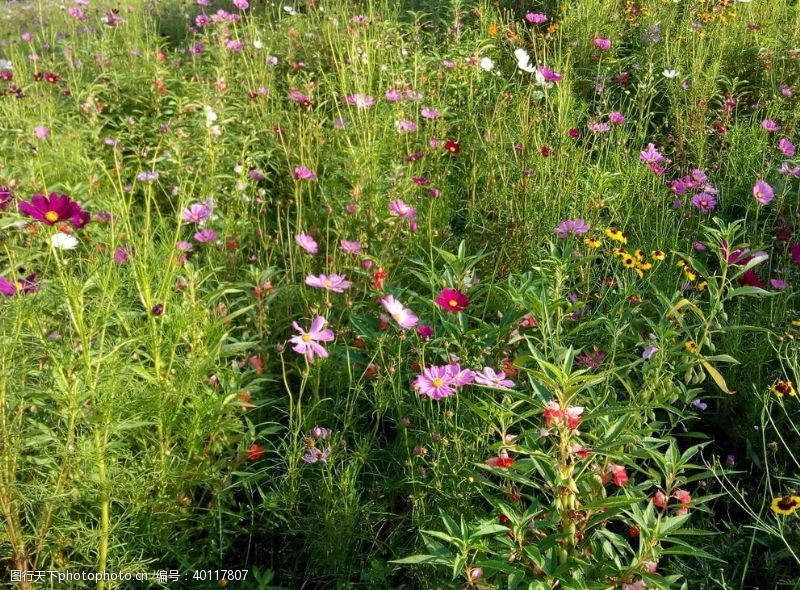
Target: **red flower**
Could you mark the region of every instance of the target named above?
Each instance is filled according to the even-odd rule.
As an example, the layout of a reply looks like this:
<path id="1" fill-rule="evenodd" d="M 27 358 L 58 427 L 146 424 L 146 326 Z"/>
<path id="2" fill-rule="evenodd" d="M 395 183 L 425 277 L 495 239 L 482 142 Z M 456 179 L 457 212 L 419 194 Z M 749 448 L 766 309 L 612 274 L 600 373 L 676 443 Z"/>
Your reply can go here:
<path id="1" fill-rule="evenodd" d="M 765 284 L 758 275 L 755 270 L 751 269 L 743 274 L 739 279 L 739 283 L 744 286 L 752 286 L 760 288 L 764 288 Z"/>
<path id="2" fill-rule="evenodd" d="M 543 157 L 549 157 L 551 151 L 549 147 L 545 145 L 540 148 L 540 152 Z"/>
<path id="3" fill-rule="evenodd" d="M 497 467 L 506 469 L 510 467 L 515 462 L 515 458 L 509 457 L 506 451 L 501 451 L 498 457 L 493 457 L 486 460 L 485 464 L 493 467 Z"/>
<path id="4" fill-rule="evenodd" d="M 443 309 L 454 312 L 458 312 L 466 308 L 469 303 L 469 297 L 457 290 L 451 289 L 444 289 L 434 301 Z"/>
<path id="5" fill-rule="evenodd" d="M 613 476 L 614 482 L 617 486 L 622 487 L 629 479 L 625 467 L 623 466 L 611 463 L 608 467 L 611 475 Z"/>
<path id="6" fill-rule="evenodd" d="M 250 448 L 248 452 L 248 459 L 252 461 L 256 461 L 263 455 L 264 451 L 263 446 L 253 443 Z"/>
<path id="7" fill-rule="evenodd" d="M 800 265 L 800 242 L 793 245 L 790 253 L 792 261 L 795 265 Z"/>
<path id="8" fill-rule="evenodd" d="M 458 154 L 460 151 L 460 146 L 458 142 L 451 140 L 447 140 L 444 145 L 445 150 L 453 154 Z"/>
<path id="9" fill-rule="evenodd" d="M 630 538 L 635 538 L 639 537 L 640 533 L 640 531 L 638 527 L 634 525 L 629 527 L 628 534 Z"/>

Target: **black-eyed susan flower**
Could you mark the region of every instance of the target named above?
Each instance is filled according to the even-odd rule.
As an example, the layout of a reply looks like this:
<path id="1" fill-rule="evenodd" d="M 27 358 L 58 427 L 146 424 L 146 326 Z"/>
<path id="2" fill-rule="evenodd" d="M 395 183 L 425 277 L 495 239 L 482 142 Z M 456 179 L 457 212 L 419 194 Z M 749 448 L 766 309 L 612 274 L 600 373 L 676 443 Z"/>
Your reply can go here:
<path id="1" fill-rule="evenodd" d="M 771 508 L 773 512 L 780 515 L 789 516 L 795 513 L 800 507 L 800 496 L 792 495 L 786 495 L 786 496 L 774 498 L 771 503 Z"/>
<path id="2" fill-rule="evenodd" d="M 619 247 L 616 247 L 612 249 L 612 255 L 622 257 L 628 255 L 627 249 Z"/>
<path id="3" fill-rule="evenodd" d="M 792 383 L 787 380 L 781 379 L 776 382 L 770 389 L 776 396 L 781 397 L 785 395 L 796 396 L 796 391 Z"/>
<path id="4" fill-rule="evenodd" d="M 696 354 L 699 352 L 699 348 L 696 343 L 692 340 L 687 340 L 684 344 L 684 349 L 685 347 L 686 351 L 692 354 Z"/>
<path id="5" fill-rule="evenodd" d="M 642 250 L 640 249 L 636 249 L 633 254 L 635 258 L 636 258 L 638 262 L 643 262 L 645 258 L 645 256 Z"/>
<path id="6" fill-rule="evenodd" d="M 663 251 L 659 250 L 654 250 L 651 252 L 651 256 L 654 260 L 659 261 L 663 261 L 665 258 L 665 254 Z"/>
<path id="7" fill-rule="evenodd" d="M 627 244 L 627 237 L 624 232 L 615 228 L 607 228 L 604 233 L 610 240 L 619 242 L 623 244 Z"/>
<path id="8" fill-rule="evenodd" d="M 644 271 L 650 270 L 652 267 L 652 263 L 640 260 L 637 264 L 637 269 Z"/>
<path id="9" fill-rule="evenodd" d="M 600 247 L 602 243 L 600 239 L 595 237 L 588 237 L 584 239 L 584 244 L 590 249 L 596 249 Z"/>
<path id="10" fill-rule="evenodd" d="M 696 286 L 697 291 L 705 291 L 707 288 L 708 284 L 706 281 L 702 281 Z"/>
<path id="11" fill-rule="evenodd" d="M 634 268 L 636 265 L 636 261 L 634 257 L 629 254 L 624 254 L 621 259 L 621 262 L 624 268 Z"/>
<path id="12" fill-rule="evenodd" d="M 692 281 L 696 280 L 697 276 L 696 272 L 691 268 L 688 266 L 684 266 L 683 268 L 684 274 L 686 278 L 688 281 Z"/>

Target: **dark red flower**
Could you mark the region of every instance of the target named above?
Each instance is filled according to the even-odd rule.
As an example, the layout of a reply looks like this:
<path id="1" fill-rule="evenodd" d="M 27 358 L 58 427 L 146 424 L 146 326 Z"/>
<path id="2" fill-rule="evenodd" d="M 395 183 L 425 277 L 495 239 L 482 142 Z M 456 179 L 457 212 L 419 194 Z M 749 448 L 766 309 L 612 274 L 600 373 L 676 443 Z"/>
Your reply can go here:
<path id="1" fill-rule="evenodd" d="M 551 151 L 549 147 L 545 145 L 540 148 L 540 152 L 543 157 L 549 157 Z"/>
<path id="2" fill-rule="evenodd" d="M 469 302 L 469 297 L 457 290 L 453 289 L 444 289 L 434 301 L 443 309 L 454 312 L 459 312 L 468 306 Z"/>
<path id="3" fill-rule="evenodd" d="M 760 288 L 764 288 L 765 284 L 758 275 L 755 270 L 751 269 L 743 274 L 739 279 L 739 284 L 745 286 L 752 286 Z"/>
<path id="4" fill-rule="evenodd" d="M 800 242 L 793 245 L 790 252 L 791 259 L 794 264 L 800 265 Z"/>
<path id="5" fill-rule="evenodd" d="M 444 145 L 444 149 L 449 152 L 453 154 L 458 154 L 460 151 L 460 144 L 455 141 L 451 140 L 447 140 Z"/>

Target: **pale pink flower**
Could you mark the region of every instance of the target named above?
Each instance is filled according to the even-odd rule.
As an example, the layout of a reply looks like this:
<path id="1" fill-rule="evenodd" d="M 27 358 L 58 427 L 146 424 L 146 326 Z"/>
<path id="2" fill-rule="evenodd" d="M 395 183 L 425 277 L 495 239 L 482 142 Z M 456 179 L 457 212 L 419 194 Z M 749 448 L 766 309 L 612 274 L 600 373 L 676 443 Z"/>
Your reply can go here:
<path id="1" fill-rule="evenodd" d="M 418 317 L 414 314 L 391 295 L 388 295 L 381 299 L 381 302 L 384 308 L 401 328 L 406 329 L 413 328 L 419 322 Z"/>
<path id="2" fill-rule="evenodd" d="M 295 240 L 298 245 L 306 252 L 310 254 L 316 254 L 318 251 L 318 245 L 316 241 L 310 236 L 304 233 L 296 234 Z"/>
<path id="3" fill-rule="evenodd" d="M 296 322 L 292 322 L 292 326 L 299 334 L 289 339 L 294 345 L 291 349 L 300 354 L 304 354 L 309 364 L 313 364 L 315 357 L 328 358 L 328 352 L 317 342 L 329 342 L 334 340 L 334 334 L 332 330 L 328 329 L 323 329 L 326 323 L 326 319 L 321 316 L 317 316 L 313 321 L 308 332 L 302 329 Z"/>
<path id="4" fill-rule="evenodd" d="M 483 371 L 475 373 L 475 383 L 489 387 L 504 389 L 505 388 L 511 388 L 515 386 L 515 383 L 511 380 L 506 378 L 506 375 L 504 371 L 495 372 L 491 367 L 484 367 Z"/>
<path id="5" fill-rule="evenodd" d="M 305 282 L 306 285 L 317 288 L 322 288 L 335 293 L 342 293 L 346 289 L 350 287 L 352 283 L 345 278 L 344 276 L 336 274 L 327 275 L 321 274 L 317 276 L 311 275 L 307 275 Z"/>

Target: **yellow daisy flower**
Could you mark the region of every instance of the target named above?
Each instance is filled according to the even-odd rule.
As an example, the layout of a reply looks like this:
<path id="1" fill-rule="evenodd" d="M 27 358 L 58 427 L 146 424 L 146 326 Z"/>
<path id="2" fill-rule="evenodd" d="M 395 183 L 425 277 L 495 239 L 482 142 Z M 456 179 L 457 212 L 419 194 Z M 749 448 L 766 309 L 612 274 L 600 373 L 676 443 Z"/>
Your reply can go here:
<path id="1" fill-rule="evenodd" d="M 790 381 L 781 379 L 776 382 L 770 389 L 776 396 L 781 397 L 785 395 L 796 396 L 796 391 L 793 385 Z"/>
<path id="2" fill-rule="evenodd" d="M 651 257 L 655 260 L 659 261 L 663 261 L 665 258 L 665 254 L 663 251 L 659 250 L 653 250 L 651 253 Z"/>
<path id="3" fill-rule="evenodd" d="M 772 511 L 780 515 L 788 516 L 794 514 L 800 507 L 800 496 L 792 495 L 786 495 L 786 496 L 774 498 L 772 501 L 771 506 Z"/>
<path id="4" fill-rule="evenodd" d="M 692 354 L 697 354 L 699 350 L 699 348 L 696 343 L 692 340 L 687 340 L 684 344 L 686 351 Z"/>
<path id="5" fill-rule="evenodd" d="M 613 241 L 619 242 L 623 244 L 627 244 L 627 237 L 624 232 L 615 228 L 607 228 L 604 233 L 607 237 Z"/>
<path id="6" fill-rule="evenodd" d="M 596 249 L 600 247 L 602 243 L 601 240 L 595 237 L 588 237 L 584 239 L 585 245 L 590 249 Z"/>

